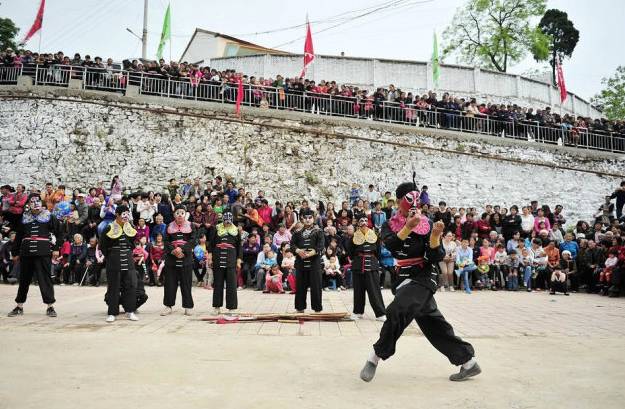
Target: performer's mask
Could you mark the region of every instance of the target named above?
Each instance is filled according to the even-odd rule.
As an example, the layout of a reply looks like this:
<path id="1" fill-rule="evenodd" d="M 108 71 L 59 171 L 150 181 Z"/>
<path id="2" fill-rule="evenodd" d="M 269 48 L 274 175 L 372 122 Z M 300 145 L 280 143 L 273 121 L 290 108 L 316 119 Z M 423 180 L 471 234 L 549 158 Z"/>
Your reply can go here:
<path id="1" fill-rule="evenodd" d="M 420 203 L 419 192 L 415 191 L 411 191 L 406 194 L 399 202 L 399 208 L 405 212 L 410 214 L 411 213 L 418 214 L 418 207 Z"/>
<path id="2" fill-rule="evenodd" d="M 310 226 L 313 224 L 314 220 L 314 215 L 310 214 L 309 214 L 302 217 L 304 225 L 309 227 Z"/>
<path id="3" fill-rule="evenodd" d="M 176 211 L 175 209 L 174 215 L 176 220 L 179 224 L 183 222 L 185 218 L 186 214 L 186 211 L 183 209 L 177 209 Z"/>
<path id="4" fill-rule="evenodd" d="M 223 219 L 223 223 L 226 224 L 232 224 L 233 222 L 233 214 L 230 212 L 226 212 L 222 214 Z"/>
<path id="5" fill-rule="evenodd" d="M 130 211 L 125 211 L 123 212 L 122 212 L 120 216 L 121 216 L 122 221 L 125 223 L 129 222 L 130 218 Z"/>
<path id="6" fill-rule="evenodd" d="M 358 227 L 363 227 L 368 225 L 368 219 L 365 217 L 363 217 L 358 220 Z"/>
<path id="7" fill-rule="evenodd" d="M 30 206 L 30 209 L 36 211 L 34 212 L 39 212 L 42 208 L 42 203 L 41 198 L 37 196 L 32 196 L 29 202 Z"/>

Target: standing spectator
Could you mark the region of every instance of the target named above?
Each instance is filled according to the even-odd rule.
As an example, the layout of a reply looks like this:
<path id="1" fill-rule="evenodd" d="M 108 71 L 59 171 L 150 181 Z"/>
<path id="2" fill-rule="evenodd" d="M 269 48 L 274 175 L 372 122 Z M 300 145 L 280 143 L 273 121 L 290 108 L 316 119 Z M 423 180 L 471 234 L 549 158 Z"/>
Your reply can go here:
<path id="1" fill-rule="evenodd" d="M 370 204 L 371 209 L 373 209 L 374 205 L 374 203 L 378 202 L 382 200 L 382 198 L 379 192 L 380 191 L 375 190 L 374 186 L 375 185 L 371 184 L 368 187 L 368 191 L 365 196 L 365 198 Z"/>
<path id="2" fill-rule="evenodd" d="M 625 205 L 625 181 L 621 181 L 619 188 L 614 191 L 610 197 L 610 199 L 616 198 L 616 218 L 620 220 L 623 215 L 623 209 Z"/>
<path id="3" fill-rule="evenodd" d="M 122 193 L 123 187 L 120 179 L 118 175 L 115 175 L 112 180 L 110 188 L 111 192 L 111 196 L 116 203 L 122 199 Z"/>

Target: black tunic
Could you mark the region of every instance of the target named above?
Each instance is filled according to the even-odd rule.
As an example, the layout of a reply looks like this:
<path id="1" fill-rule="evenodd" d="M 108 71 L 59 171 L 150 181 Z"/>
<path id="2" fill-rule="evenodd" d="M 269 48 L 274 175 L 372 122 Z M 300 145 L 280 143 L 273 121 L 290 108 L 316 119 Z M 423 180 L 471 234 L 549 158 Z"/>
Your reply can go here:
<path id="1" fill-rule="evenodd" d="M 105 258 L 107 274 L 110 271 L 115 271 L 126 272 L 135 270 L 132 255 L 133 245 L 135 236 L 129 236 L 122 230 L 122 234 L 116 238 L 109 237 L 108 234 L 112 227 L 112 222 L 106 228 L 100 238 L 100 249 Z"/>
<path id="2" fill-rule="evenodd" d="M 354 237 L 346 241 L 346 252 L 351 260 L 351 269 L 354 274 L 358 273 L 363 274 L 367 272 L 379 272 L 379 260 L 381 249 L 381 242 L 378 236 L 374 244 L 365 240 L 364 243 L 358 245 L 354 243 Z"/>
<path id="3" fill-rule="evenodd" d="M 324 250 L 324 244 L 325 240 L 323 232 L 318 226 L 314 225 L 310 228 L 305 228 L 296 232 L 292 237 L 290 246 L 293 252 L 297 255 L 296 258 L 295 266 L 298 271 L 309 270 L 317 268 L 320 268 L 320 264 L 321 256 Z M 303 259 L 296 253 L 300 248 L 307 251 L 312 250 L 316 252 L 315 256 Z"/>
<path id="4" fill-rule="evenodd" d="M 213 265 L 215 268 L 228 269 L 228 268 L 235 269 L 237 259 L 242 259 L 242 244 L 239 231 L 236 235 L 228 233 L 226 228 L 222 224 L 218 224 L 215 229 L 211 229 L 208 245 L 209 247 L 209 251 L 212 255 Z"/>
<path id="5" fill-rule="evenodd" d="M 165 262 L 166 266 L 180 268 L 193 268 L 193 250 L 197 243 L 197 230 L 193 225 L 189 223 L 190 228 L 190 232 L 184 233 L 175 229 L 176 221 L 170 223 L 170 224 L 166 230 L 164 251 L 165 253 Z M 179 247 L 183 250 L 184 256 L 183 258 L 177 258 L 171 253 L 176 247 Z"/>
<path id="6" fill-rule="evenodd" d="M 445 252 L 442 244 L 433 249 L 429 247 L 430 233 L 433 227 L 430 221 L 430 231 L 425 235 L 421 235 L 414 232 L 410 233 L 406 240 L 402 241 L 390 227 L 387 221 L 382 225 L 381 236 L 386 247 L 397 261 L 414 258 L 424 258 L 424 262 L 422 266 L 417 265 L 413 266 L 399 268 L 398 278 L 393 285 L 394 289 L 406 279 L 410 279 L 434 292 L 437 290 L 437 272 L 433 269 L 433 265 L 435 265 L 444 258 Z"/>
<path id="7" fill-rule="evenodd" d="M 39 219 L 35 217 L 27 219 L 23 218 L 21 223 L 16 226 L 16 238 L 12 245 L 12 254 L 16 255 L 18 254 L 22 257 L 34 257 L 51 256 L 53 248 L 57 249 L 62 241 L 61 226 L 58 220 L 55 216 L 50 214 L 47 218 L 45 215 L 40 215 Z M 56 237 L 56 246 L 53 246 L 51 240 L 51 233 Z M 28 220 L 28 223 L 23 222 Z"/>

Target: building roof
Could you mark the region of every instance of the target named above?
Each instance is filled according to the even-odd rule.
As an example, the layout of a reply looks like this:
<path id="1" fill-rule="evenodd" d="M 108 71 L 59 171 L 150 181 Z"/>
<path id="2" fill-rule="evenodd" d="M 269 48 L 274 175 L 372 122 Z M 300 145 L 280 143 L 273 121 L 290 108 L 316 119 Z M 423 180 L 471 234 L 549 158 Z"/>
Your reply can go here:
<path id="1" fill-rule="evenodd" d="M 269 48 L 262 46 L 228 35 L 220 33 L 199 28 L 196 28 L 184 51 L 183 52 L 181 58 L 184 57 L 195 38 L 198 33 L 203 34 L 207 34 L 216 37 L 220 37 L 232 42 L 234 42 L 246 47 L 247 48 L 251 48 L 257 50 L 261 54 L 270 54 L 287 55 L 291 54 L 291 53 L 280 50 Z"/>

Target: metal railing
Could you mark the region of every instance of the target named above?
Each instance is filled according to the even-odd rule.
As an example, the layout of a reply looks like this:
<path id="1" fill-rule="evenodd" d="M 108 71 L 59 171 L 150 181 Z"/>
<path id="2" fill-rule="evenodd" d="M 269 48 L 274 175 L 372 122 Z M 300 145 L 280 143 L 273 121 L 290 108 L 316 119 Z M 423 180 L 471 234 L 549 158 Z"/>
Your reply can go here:
<path id="1" fill-rule="evenodd" d="M 410 104 L 350 97 L 346 96 L 297 91 L 254 84 L 244 84 L 242 104 L 246 106 L 314 113 L 312 114 L 355 118 L 401 124 L 406 126 L 440 128 L 534 142 L 614 152 L 625 152 L 625 134 L 601 132 L 564 125 L 560 126 L 541 125 L 538 121 L 507 120 L 485 115 L 471 115 L 461 111 L 434 108 L 428 109 Z M 82 80 L 83 89 L 124 92 L 128 85 L 137 86 L 140 94 L 164 97 L 235 104 L 237 98 L 238 84 L 201 80 L 194 78 L 178 78 L 149 73 L 64 65 L 41 66 L 25 65 L 18 67 L 0 67 L 0 83 L 16 85 L 18 76 L 25 75 L 33 77 L 35 85 L 50 85 L 68 87 L 71 78 Z"/>

